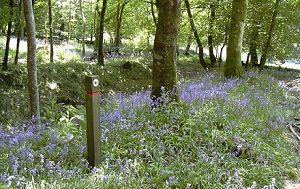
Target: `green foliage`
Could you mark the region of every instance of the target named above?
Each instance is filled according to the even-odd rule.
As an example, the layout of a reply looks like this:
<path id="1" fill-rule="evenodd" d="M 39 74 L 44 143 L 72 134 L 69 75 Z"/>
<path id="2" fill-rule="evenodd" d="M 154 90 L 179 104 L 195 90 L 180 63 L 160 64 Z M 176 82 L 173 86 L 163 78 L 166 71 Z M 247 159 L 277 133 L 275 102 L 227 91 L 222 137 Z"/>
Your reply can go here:
<path id="1" fill-rule="evenodd" d="M 53 117 L 58 122 L 52 124 L 42 131 L 40 139 L 32 139 L 9 148 L 1 147 L 0 164 L 6 165 L 7 170 L 0 169 L 12 174 L 14 168 L 9 162 L 13 154 L 18 157 L 24 149 L 30 148 L 33 161 L 28 160 L 20 162 L 18 171 L 10 186 L 15 188 L 18 180 L 24 176 L 23 181 L 19 183 L 22 187 L 53 188 L 125 188 L 204 188 L 208 189 L 253 187 L 259 188 L 276 186 L 283 189 L 284 179 L 299 177 L 300 159 L 291 148 L 286 139 L 286 125 L 293 113 L 294 105 L 300 102 L 291 99 L 290 94 L 280 87 L 277 80 L 265 74 L 253 72 L 248 72 L 244 78 L 239 80 L 226 80 L 218 73 L 208 74 L 201 76 L 194 82 L 182 84 L 193 88 L 192 94 L 198 91 L 203 97 L 191 96 L 190 102 L 183 99 L 180 103 L 164 104 L 150 112 L 148 104 L 144 104 L 142 99 L 146 98 L 150 94 L 141 92 L 130 95 L 108 93 L 101 105 L 101 125 L 103 129 L 103 162 L 98 169 L 88 170 L 84 159 L 86 151 L 80 151 L 80 146 L 85 143 L 84 112 L 84 107 L 64 107 L 60 114 L 60 118 L 56 119 L 57 114 L 51 114 L 56 107 L 48 110 L 48 118 Z M 214 94 L 218 91 L 227 91 L 223 95 L 206 99 L 207 95 Z M 35 168 L 39 171 L 33 178 L 29 172 Z M 200 92 L 195 86 L 206 86 Z M 210 90 L 210 94 L 205 93 L 206 89 Z M 274 76 L 280 71 L 273 71 Z M 31 124 L 25 124 L 29 129 Z M 55 148 L 50 148 L 54 142 Z"/>
<path id="2" fill-rule="evenodd" d="M 40 98 L 42 106 L 43 107 L 51 108 L 48 110 L 44 109 L 45 112 L 49 112 L 55 103 L 60 103 L 72 105 L 79 105 L 84 104 L 85 98 L 83 81 L 85 75 L 95 74 L 100 76 L 101 82 L 101 89 L 104 94 L 110 91 L 122 91 L 130 93 L 142 89 L 147 89 L 151 84 L 151 78 L 149 64 L 148 60 L 144 59 L 139 59 L 129 58 L 127 59 L 121 59 L 113 60 L 104 68 L 98 66 L 94 64 L 88 64 L 81 62 L 46 64 L 38 64 L 38 76 L 40 91 Z M 18 121 L 16 118 L 23 119 L 27 116 L 26 109 L 20 108 L 19 107 L 28 107 L 27 84 L 27 72 L 26 65 L 10 65 L 10 69 L 8 73 L 4 73 L 8 76 L 1 75 L 1 92 L 0 96 L 2 100 L 0 104 L 4 111 L 1 113 L 0 120 L 3 123 Z M 129 60 L 132 64 L 132 70 L 122 69 L 122 65 Z M 43 61 L 46 57 L 41 53 L 41 57 Z"/>

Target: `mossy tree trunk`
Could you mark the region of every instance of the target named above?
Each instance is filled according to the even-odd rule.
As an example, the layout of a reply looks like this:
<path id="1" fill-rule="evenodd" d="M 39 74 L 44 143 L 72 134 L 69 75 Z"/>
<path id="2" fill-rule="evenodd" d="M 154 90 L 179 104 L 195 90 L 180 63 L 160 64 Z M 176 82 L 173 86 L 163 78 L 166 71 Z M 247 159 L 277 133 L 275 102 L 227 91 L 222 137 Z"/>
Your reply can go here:
<path id="1" fill-rule="evenodd" d="M 227 52 L 227 56 L 224 68 L 224 76 L 227 77 L 238 77 L 242 75 L 243 74 L 243 70 L 241 62 L 241 58 L 242 44 L 246 17 L 247 11 L 248 0 L 233 0 L 232 3 L 232 9 L 230 26 L 229 33 Z"/>
<path id="2" fill-rule="evenodd" d="M 107 0 L 103 0 L 102 9 L 101 8 L 100 18 L 99 29 L 99 33 L 98 40 L 99 38 L 98 51 L 98 65 L 103 66 L 104 66 L 104 59 L 103 48 L 103 44 L 104 40 L 103 39 L 104 29 L 104 25 L 105 15 L 107 4 Z"/>
<path id="3" fill-rule="evenodd" d="M 215 11 L 215 5 L 213 1 L 210 5 L 210 16 L 209 23 L 208 40 L 209 54 L 211 66 L 214 66 L 216 62 L 216 58 L 214 54 L 213 41 L 213 30 L 215 19 L 216 12 Z"/>
<path id="4" fill-rule="evenodd" d="M 279 5 L 281 1 L 282 0 L 276 0 L 275 4 L 274 5 L 272 17 L 268 33 L 268 37 L 266 41 L 262 51 L 262 55 L 260 61 L 259 69 L 262 71 L 264 68 L 268 54 L 270 50 L 272 37 L 273 35 L 274 27 L 275 29 L 276 20 L 278 13 Z"/>
<path id="5" fill-rule="evenodd" d="M 188 0 L 184 0 L 188 15 L 190 24 L 191 26 L 191 28 L 194 34 L 195 39 L 199 48 L 199 55 L 198 53 L 200 63 L 204 69 L 207 69 L 207 65 L 205 61 L 204 56 L 203 46 L 200 39 L 199 35 L 194 22 L 192 14 L 190 9 L 190 5 Z"/>
<path id="6" fill-rule="evenodd" d="M 8 69 L 8 65 L 9 49 L 10 42 L 12 30 L 12 23 L 13 11 L 13 7 L 14 3 L 13 0 L 11 0 L 9 1 L 10 11 L 10 16 L 9 20 L 10 19 L 8 23 L 7 35 L 6 42 L 5 52 L 3 60 L 3 68 L 2 66 L 3 71 L 9 70 Z"/>
<path id="7" fill-rule="evenodd" d="M 24 14 L 26 23 L 27 35 L 27 59 L 28 81 L 28 86 L 30 101 L 30 110 L 31 116 L 35 116 L 35 121 L 37 125 L 40 125 L 40 114 L 39 95 L 37 77 L 36 53 L 36 37 L 34 16 L 33 9 L 33 5 L 31 0 L 24 0 Z"/>
<path id="8" fill-rule="evenodd" d="M 164 91 L 171 93 L 171 99 L 176 100 L 178 99 L 177 95 L 176 86 L 177 81 L 176 68 L 176 48 L 177 38 L 179 30 L 180 12 L 180 0 L 157 0 L 156 2 L 158 10 L 158 18 L 155 37 L 154 43 L 153 62 L 153 68 L 152 75 L 153 73 L 152 84 L 152 98 L 155 102 L 159 97 L 161 97 Z"/>
<path id="9" fill-rule="evenodd" d="M 20 0 L 18 6 L 18 10 L 17 25 L 16 23 L 17 29 L 17 41 L 16 50 L 14 64 L 17 64 L 19 59 L 19 51 L 20 43 L 22 32 L 22 19 L 23 17 L 21 16 L 22 12 L 22 0 Z"/>

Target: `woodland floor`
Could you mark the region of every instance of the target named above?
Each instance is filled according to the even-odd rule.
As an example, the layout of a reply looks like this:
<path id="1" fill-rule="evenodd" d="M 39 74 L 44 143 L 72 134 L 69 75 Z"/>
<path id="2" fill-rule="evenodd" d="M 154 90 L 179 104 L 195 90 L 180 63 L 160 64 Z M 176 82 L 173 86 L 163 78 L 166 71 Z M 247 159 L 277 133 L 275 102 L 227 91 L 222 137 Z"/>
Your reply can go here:
<path id="1" fill-rule="evenodd" d="M 300 98 L 300 78 L 295 78 L 297 79 L 293 79 L 284 81 L 284 86 L 287 87 L 285 88 L 293 93 L 294 93 L 295 98 Z M 288 138 L 289 140 L 295 148 L 295 150 L 299 155 L 300 157 L 300 140 L 297 140 L 297 137 L 293 134 L 290 131 L 288 127 L 287 128 Z M 287 180 L 285 185 L 285 189 L 300 189 L 300 180 L 296 181 L 293 181 Z M 300 103 L 295 110 L 295 119 L 293 124 L 298 126 L 298 128 L 300 128 Z M 76 54 L 80 54 L 76 51 L 76 47 L 74 45 L 70 44 L 64 53 Z M 299 137 L 300 135 L 300 129 L 296 129 L 295 130 Z M 26 60 L 21 58 L 19 63 L 25 63 Z M 88 49 L 88 53 L 87 54 L 92 52 L 92 49 Z M 25 52 L 25 49 L 21 49 L 21 52 Z"/>
<path id="2" fill-rule="evenodd" d="M 285 84 L 287 88 L 287 89 L 295 93 L 299 98 L 300 94 L 300 78 L 295 79 L 286 81 L 285 80 Z M 300 189 L 300 180 L 296 181 L 298 182 L 286 181 L 286 189 Z M 291 135 L 290 137 L 290 141 L 293 143 L 296 148 L 296 150 L 300 156 L 300 141 L 296 139 L 296 137 Z M 297 108 L 295 115 L 295 121 L 298 126 L 298 128 L 300 128 L 300 105 Z M 295 132 L 300 136 L 300 129 L 299 129 Z"/>

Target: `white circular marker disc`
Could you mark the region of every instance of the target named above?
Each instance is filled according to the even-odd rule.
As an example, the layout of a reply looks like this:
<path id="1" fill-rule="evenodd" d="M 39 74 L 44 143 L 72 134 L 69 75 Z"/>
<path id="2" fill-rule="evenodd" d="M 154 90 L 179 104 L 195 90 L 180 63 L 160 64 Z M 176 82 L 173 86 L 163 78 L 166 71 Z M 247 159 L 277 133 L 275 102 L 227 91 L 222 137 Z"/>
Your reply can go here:
<path id="1" fill-rule="evenodd" d="M 93 82 L 93 86 L 96 87 L 99 85 L 99 80 L 98 79 L 94 79 Z"/>

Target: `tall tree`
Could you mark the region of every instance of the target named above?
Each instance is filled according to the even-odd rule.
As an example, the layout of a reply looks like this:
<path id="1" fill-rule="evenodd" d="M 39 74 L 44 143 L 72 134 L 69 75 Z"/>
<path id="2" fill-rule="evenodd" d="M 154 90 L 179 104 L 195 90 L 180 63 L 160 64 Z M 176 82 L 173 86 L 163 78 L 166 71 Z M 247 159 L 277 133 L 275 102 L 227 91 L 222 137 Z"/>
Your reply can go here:
<path id="1" fill-rule="evenodd" d="M 216 14 L 215 4 L 213 1 L 210 5 L 210 12 L 209 23 L 208 40 L 209 54 L 211 66 L 214 66 L 216 62 L 216 58 L 214 54 L 213 41 L 213 33 L 214 25 Z"/>
<path id="2" fill-rule="evenodd" d="M 40 125 L 40 111 L 39 98 L 39 94 L 37 78 L 36 54 L 36 41 L 35 22 L 34 17 L 32 0 L 24 0 L 24 14 L 26 23 L 27 33 L 27 59 L 28 81 L 28 85 L 30 101 L 30 110 L 31 116 L 35 116 L 36 124 Z"/>
<path id="3" fill-rule="evenodd" d="M 219 67 L 221 67 L 222 61 L 223 50 L 227 44 L 228 42 L 228 33 L 229 27 L 228 25 L 229 21 L 227 21 L 225 26 L 225 30 L 224 34 L 225 33 L 223 45 L 222 45 L 219 56 Z"/>
<path id="4" fill-rule="evenodd" d="M 9 48 L 11 36 L 12 26 L 13 9 L 14 2 L 12 1 L 14 0 L 11 0 L 9 1 L 10 11 L 10 16 L 8 24 L 7 35 L 6 45 L 4 57 L 3 62 L 3 68 L 1 68 L 5 71 L 8 70 L 8 64 Z"/>
<path id="5" fill-rule="evenodd" d="M 105 13 L 106 12 L 107 0 L 103 0 L 100 16 L 99 31 L 100 29 L 98 39 L 99 39 L 98 50 L 98 65 L 104 66 L 104 62 L 103 45 L 104 40 L 103 42 L 104 27 Z"/>
<path id="6" fill-rule="evenodd" d="M 192 40 L 192 34 L 193 33 L 189 34 L 186 47 L 185 50 L 184 55 L 189 55 L 189 51 L 191 46 Z"/>
<path id="7" fill-rule="evenodd" d="M 154 24 L 155 24 L 156 27 L 157 24 L 157 20 L 155 15 L 154 6 L 155 5 L 153 1 L 154 0 L 151 0 L 150 5 L 151 3 L 151 12 Z"/>
<path id="8" fill-rule="evenodd" d="M 250 41 L 248 57 L 250 58 L 250 65 L 253 66 L 257 66 L 258 64 L 257 46 L 258 42 L 259 29 L 260 21 L 261 18 L 253 18 L 252 29 L 250 36 Z M 246 64 L 248 65 L 248 61 Z"/>
<path id="9" fill-rule="evenodd" d="M 207 69 L 207 65 L 204 58 L 204 53 L 203 46 L 200 39 L 198 32 L 195 25 L 191 11 L 189 2 L 188 0 L 184 0 L 188 15 L 190 24 L 191 26 L 191 28 L 194 34 L 195 39 L 196 39 L 197 44 L 199 48 L 199 55 L 198 53 L 200 63 L 204 69 Z"/>
<path id="10" fill-rule="evenodd" d="M 118 53 L 119 53 L 121 38 L 121 27 L 123 16 L 124 11 L 125 7 L 128 2 L 129 1 L 125 0 L 122 4 L 118 3 L 117 8 L 116 20 L 115 37 L 114 41 L 115 45 L 115 52 Z"/>
<path id="11" fill-rule="evenodd" d="M 82 57 L 86 56 L 85 55 L 85 46 L 86 30 L 86 21 L 85 16 L 83 10 L 82 4 L 82 0 L 79 0 L 79 6 L 81 18 L 82 24 Z"/>
<path id="12" fill-rule="evenodd" d="M 243 72 L 241 61 L 241 57 L 242 45 L 244 30 L 247 11 L 248 0 L 233 0 L 232 3 L 232 9 L 230 26 L 229 33 L 227 52 L 227 56 L 224 68 L 224 73 L 225 77 L 235 77 L 240 76 L 244 73 Z"/>
<path id="13" fill-rule="evenodd" d="M 48 0 L 48 4 L 49 14 L 48 12 L 49 20 L 49 29 L 50 45 L 50 63 L 53 63 L 54 50 L 53 49 L 53 26 L 52 11 L 52 0 Z"/>
<path id="14" fill-rule="evenodd" d="M 153 55 L 152 88 L 152 97 L 155 102 L 160 96 L 161 98 L 163 91 L 163 87 L 166 92 L 170 92 L 172 99 L 177 100 L 176 84 L 177 80 L 176 69 L 176 52 L 177 36 L 179 31 L 180 11 L 180 0 L 157 0 L 156 2 L 158 10 L 158 18 L 155 36 L 154 45 Z"/>
<path id="15" fill-rule="evenodd" d="M 94 28 L 95 32 L 94 30 L 95 35 L 94 48 L 94 52 L 97 52 L 98 51 L 99 43 L 99 32 L 100 30 L 99 25 L 100 23 L 98 18 L 101 13 L 100 14 L 99 5 L 99 0 L 96 0 L 96 4 L 94 16 Z"/>
<path id="16" fill-rule="evenodd" d="M 72 10 L 73 12 L 72 7 L 73 3 L 71 0 L 69 3 L 68 10 L 69 8 L 68 19 L 68 40 L 72 39 L 73 28 L 72 23 Z"/>
<path id="17" fill-rule="evenodd" d="M 262 70 L 263 70 L 266 62 L 267 56 L 270 50 L 272 37 L 276 22 L 276 18 L 278 14 L 279 9 L 279 5 L 281 1 L 282 0 L 276 0 L 273 9 L 272 18 L 270 24 L 269 30 L 268 33 L 268 37 L 263 48 L 262 52 L 262 56 L 261 56 L 259 69 Z"/>
<path id="18" fill-rule="evenodd" d="M 20 0 L 18 6 L 18 10 L 17 23 L 16 25 L 18 34 L 17 32 L 17 39 L 16 52 L 15 57 L 14 64 L 17 64 L 18 63 L 19 55 L 19 51 L 20 43 L 22 32 L 22 15 L 21 17 L 22 11 L 22 0 Z"/>

